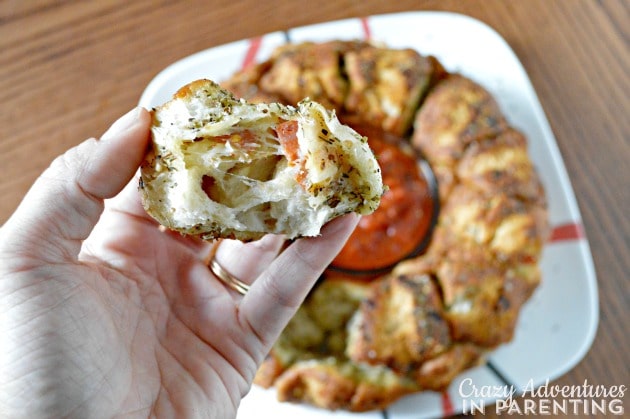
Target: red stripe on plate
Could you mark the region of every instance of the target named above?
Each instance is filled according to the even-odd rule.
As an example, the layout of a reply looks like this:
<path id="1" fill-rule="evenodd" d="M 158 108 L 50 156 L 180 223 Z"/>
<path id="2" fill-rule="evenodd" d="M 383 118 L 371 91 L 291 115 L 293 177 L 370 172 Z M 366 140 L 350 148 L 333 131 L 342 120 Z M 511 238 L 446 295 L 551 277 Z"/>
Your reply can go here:
<path id="1" fill-rule="evenodd" d="M 367 17 L 361 17 L 360 20 L 363 31 L 363 35 L 365 40 L 370 40 L 371 38 L 371 31 Z"/>
<path id="2" fill-rule="evenodd" d="M 249 40 L 249 45 L 245 56 L 242 65 L 242 69 L 245 69 L 252 65 L 255 61 L 257 53 L 261 45 L 262 41 L 262 37 L 257 37 Z"/>
<path id="3" fill-rule="evenodd" d="M 549 242 L 556 242 L 578 240 L 584 238 L 584 231 L 582 225 L 578 223 L 568 223 L 570 224 L 565 224 L 554 227 L 549 238 Z"/>
<path id="4" fill-rule="evenodd" d="M 441 393 L 441 402 L 443 417 L 449 417 L 454 415 L 454 409 L 452 401 L 448 392 L 446 391 L 445 391 Z"/>

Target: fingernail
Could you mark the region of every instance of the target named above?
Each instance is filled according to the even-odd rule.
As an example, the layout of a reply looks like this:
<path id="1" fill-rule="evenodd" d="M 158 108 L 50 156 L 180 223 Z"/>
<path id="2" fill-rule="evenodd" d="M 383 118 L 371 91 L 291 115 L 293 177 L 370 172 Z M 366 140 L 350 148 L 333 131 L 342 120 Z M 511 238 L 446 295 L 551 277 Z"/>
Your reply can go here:
<path id="1" fill-rule="evenodd" d="M 121 117 L 111 125 L 111 126 L 101 137 L 101 141 L 104 141 L 117 135 L 124 132 L 131 127 L 138 121 L 138 117 L 141 109 L 140 107 L 136 107 Z"/>

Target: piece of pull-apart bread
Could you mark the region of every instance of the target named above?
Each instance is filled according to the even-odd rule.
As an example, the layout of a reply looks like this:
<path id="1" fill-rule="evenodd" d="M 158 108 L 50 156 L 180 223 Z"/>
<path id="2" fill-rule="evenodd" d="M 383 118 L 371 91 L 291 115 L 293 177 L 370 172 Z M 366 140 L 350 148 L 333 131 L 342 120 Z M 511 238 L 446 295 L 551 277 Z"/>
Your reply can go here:
<path id="1" fill-rule="evenodd" d="M 143 205 L 149 214 L 167 228 L 206 239 L 229 238 L 245 241 L 256 240 L 268 233 L 283 234 L 288 238 L 318 235 L 322 226 L 335 217 L 351 212 L 368 215 L 378 207 L 383 190 L 380 169 L 366 139 L 347 126 L 340 123 L 335 115 L 316 102 L 305 99 L 296 108 L 275 103 L 253 104 L 237 99 L 213 81 L 197 80 L 181 88 L 170 101 L 152 110 L 151 145 L 141 169 L 140 187 Z"/>

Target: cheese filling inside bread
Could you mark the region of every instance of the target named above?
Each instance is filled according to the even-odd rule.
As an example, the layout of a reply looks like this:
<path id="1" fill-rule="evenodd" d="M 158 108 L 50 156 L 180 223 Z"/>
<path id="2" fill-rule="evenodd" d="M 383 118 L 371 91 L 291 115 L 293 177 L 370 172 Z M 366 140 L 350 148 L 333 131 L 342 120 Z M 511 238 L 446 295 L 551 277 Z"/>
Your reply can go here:
<path id="1" fill-rule="evenodd" d="M 205 239 L 230 238 L 247 241 L 257 239 L 268 233 L 283 234 L 290 238 L 318 235 L 322 226 L 333 218 L 349 212 L 368 214 L 377 209 L 383 190 L 380 169 L 364 137 L 339 122 L 335 115 L 316 102 L 305 99 L 295 107 L 278 104 L 252 104 L 236 98 L 210 80 L 198 80 L 180 89 L 169 102 L 153 110 L 151 147 L 142 166 L 140 186 L 144 208 L 159 222 L 170 229 Z"/>

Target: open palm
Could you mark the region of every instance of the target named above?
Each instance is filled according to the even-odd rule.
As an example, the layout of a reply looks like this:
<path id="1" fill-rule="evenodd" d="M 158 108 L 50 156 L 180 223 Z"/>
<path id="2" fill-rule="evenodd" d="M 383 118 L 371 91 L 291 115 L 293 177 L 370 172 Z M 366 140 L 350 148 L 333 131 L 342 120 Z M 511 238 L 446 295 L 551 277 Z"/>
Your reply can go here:
<path id="1" fill-rule="evenodd" d="M 321 237 L 298 240 L 277 256 L 283 240 L 270 236 L 255 244 L 230 244 L 238 248 L 238 258 L 228 257 L 226 267 L 253 286 L 244 297 L 226 289 L 205 266 L 211 244 L 162 231 L 141 207 L 133 178 L 147 145 L 149 116 L 144 110 L 137 110 L 120 119 L 100 140 L 90 139 L 57 159 L 31 189 L 14 215 L 0 231 L 0 417 L 233 417 L 242 397 L 247 393 L 259 364 L 318 276 L 344 243 L 356 222 L 353 216 L 340 219 L 326 226 Z"/>

